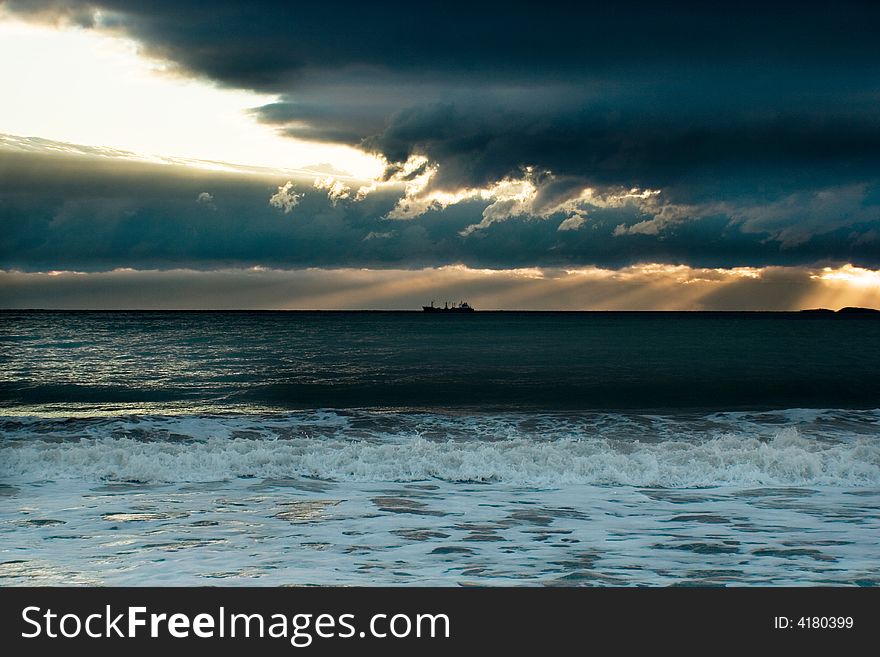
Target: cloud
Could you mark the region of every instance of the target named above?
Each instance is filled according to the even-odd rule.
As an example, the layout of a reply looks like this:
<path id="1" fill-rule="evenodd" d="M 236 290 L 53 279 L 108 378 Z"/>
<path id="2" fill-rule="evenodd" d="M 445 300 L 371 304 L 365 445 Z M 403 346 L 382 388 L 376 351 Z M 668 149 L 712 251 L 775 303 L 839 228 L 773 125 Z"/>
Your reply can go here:
<path id="1" fill-rule="evenodd" d="M 71 308 L 316 309 L 417 309 L 430 298 L 467 298 L 477 309 L 586 310 L 794 310 L 811 307 L 880 306 L 880 272 L 847 266 L 839 268 L 760 268 L 704 269 L 656 264 L 645 264 L 618 269 L 589 268 L 573 269 L 533 268 L 502 270 L 450 266 L 426 269 L 307 269 L 283 270 L 260 267 L 198 271 L 179 269 L 162 271 L 125 269 L 98 273 L 0 271 L 5 308 Z"/>
<path id="2" fill-rule="evenodd" d="M 65 2 L 61 0 L 5 0 L 0 4 L 0 8 L 15 13 L 22 14 L 32 19 L 57 25 L 72 25 L 84 28 L 92 28 L 97 26 L 99 13 L 95 6 L 87 2 Z"/>
<path id="3" fill-rule="evenodd" d="M 870 186 L 837 195 L 838 200 L 861 198 L 861 210 L 846 214 L 831 231 L 808 225 L 812 237 L 785 245 L 773 236 L 786 222 L 745 225 L 746 215 L 735 214 L 733 207 L 706 214 L 707 204 L 678 204 L 678 219 L 655 234 L 613 235 L 617 226 L 633 226 L 668 214 L 675 202 L 656 190 L 584 188 L 560 177 L 534 176 L 530 185 L 506 183 L 470 192 L 466 198 L 408 220 L 387 218 L 399 204 L 400 187 L 378 187 L 355 203 L 353 198 L 334 205 L 325 193 L 304 193 L 295 208 L 297 221 L 278 221 L 281 209 L 266 202 L 290 181 L 290 194 L 313 187 L 314 174 L 292 177 L 253 172 L 213 171 L 172 163 L 154 164 L 107 156 L 0 150 L 0 268 L 32 270 L 69 269 L 92 271 L 123 267 L 211 269 L 221 267 L 395 267 L 414 268 L 459 263 L 478 268 L 567 267 L 597 266 L 615 268 L 646 261 L 704 267 L 803 265 L 880 267 L 876 235 L 880 233 L 880 218 L 870 212 L 878 207 L 878 190 Z M 518 194 L 527 198 L 528 212 L 517 215 L 518 200 L 505 207 L 495 203 Z M 216 208 L 209 211 L 195 200 L 204 190 L 214 190 Z M 557 230 L 573 215 L 587 218 L 578 230 Z M 460 235 L 488 218 L 491 222 L 465 236 Z M 369 233 L 395 235 L 364 240 Z"/>
<path id="4" fill-rule="evenodd" d="M 753 117 L 747 107 L 727 109 L 728 116 L 716 117 L 707 106 L 698 117 L 673 106 L 666 108 L 670 115 L 645 118 L 640 108 L 626 105 L 616 110 L 609 107 L 566 109 L 549 107 L 538 115 L 507 109 L 445 105 L 422 106 L 397 112 L 383 132 L 366 139 L 363 145 L 393 162 L 404 162 L 416 155 L 426 160 L 435 171 L 425 192 L 488 187 L 501 180 L 520 178 L 525 167 L 552 174 L 561 180 L 578 180 L 581 186 L 664 189 L 679 202 L 696 201 L 705 196 L 735 202 L 742 198 L 794 192 L 858 177 L 875 179 L 880 171 L 872 154 L 880 145 L 880 121 L 868 114 L 853 117 L 831 112 L 818 117 L 793 114 Z M 639 100 L 649 105 L 653 99 L 647 96 Z"/>
<path id="5" fill-rule="evenodd" d="M 374 240 L 379 239 L 388 239 L 396 235 L 396 231 L 387 231 L 385 232 L 371 231 L 364 237 L 364 241 Z"/>
<path id="6" fill-rule="evenodd" d="M 574 214 L 561 222 L 557 227 L 557 231 L 571 231 L 580 229 L 586 222 L 587 218 L 582 215 Z"/>
<path id="7" fill-rule="evenodd" d="M 386 180 L 404 190 L 398 203 L 383 215 L 389 219 L 427 222 L 458 207 L 482 208 L 454 233 L 463 240 L 483 239 L 505 223 L 504 233 L 541 229 L 516 225 L 544 218 L 563 228 L 573 262 L 595 257 L 591 246 L 575 240 L 572 217 L 589 217 L 598 232 L 613 214 L 608 260 L 634 242 L 659 241 L 655 252 L 685 261 L 702 257 L 684 253 L 672 242 L 689 234 L 692 248 L 702 248 L 695 234 L 713 227 L 711 248 L 748 262 L 756 247 L 745 235 L 776 241 L 793 252 L 821 258 L 865 257 L 879 201 L 870 191 L 880 185 L 880 121 L 876 109 L 880 43 L 873 32 L 880 19 L 880 4 L 853 0 L 801 3 L 796 13 L 784 2 L 688 3 L 663 6 L 648 1 L 614 5 L 512 2 L 502 12 L 490 4 L 427 1 L 415 14 L 399 2 L 356 7 L 328 2 L 298 6 L 296 20 L 277 20 L 290 10 L 281 0 L 212 3 L 120 0 L 6 1 L 5 10 L 34 20 L 130 35 L 146 53 L 165 59 L 177 74 L 207 78 L 221 85 L 272 94 L 277 100 L 252 110 L 253 116 L 288 136 L 353 145 L 386 159 Z M 594 200 L 614 199 L 631 190 L 662 192 L 661 199 L 628 199 L 620 206 L 598 205 L 582 197 L 585 189 L 593 190 Z M 368 197 L 375 185 L 333 191 L 327 188 L 330 204 Z M 535 188 L 533 197 L 516 197 L 504 187 L 527 182 Z M 446 258 L 454 258 L 461 247 L 443 237 Z M 280 207 L 287 213 L 300 199 L 294 192 Z"/>
<path id="8" fill-rule="evenodd" d="M 876 51 L 873 28 L 880 12 L 874 3 L 842 0 L 830 11 L 825 3 L 806 0 L 795 13 L 783 2 L 751 2 L 675 5 L 661 8 L 648 0 L 637 0 L 624 7 L 589 4 L 578 6 L 559 0 L 544 2 L 538 11 L 528 2 L 512 1 L 500 12 L 495 5 L 452 0 L 425 0 L 419 13 L 406 12 L 404 3 L 382 0 L 364 8 L 331 1 L 300 6 L 295 20 L 278 20 L 289 6 L 282 0 L 218 0 L 209 6 L 192 0 L 143 2 L 139 0 L 6 0 L 4 8 L 32 19 L 124 31 L 188 70 L 236 86 L 284 92 L 293 83 L 309 82 L 316 73 L 348 71 L 350 80 L 366 72 L 436 78 L 443 74 L 475 79 L 541 80 L 549 68 L 563 76 L 610 73 L 637 67 L 647 71 L 649 80 L 655 69 L 685 66 L 696 69 L 706 62 L 694 61 L 694 52 L 704 53 L 714 75 L 729 75 L 745 66 L 759 68 L 769 57 L 786 70 L 826 63 L 829 70 L 840 72 L 839 63 Z M 854 61 L 858 70 L 871 70 L 870 61 Z"/>
<path id="9" fill-rule="evenodd" d="M 770 203 L 733 209 L 730 214 L 741 223 L 744 232 L 768 232 L 788 248 L 807 242 L 816 232 L 828 232 L 838 228 L 880 219 L 880 204 L 870 200 L 869 187 L 865 182 L 822 189 L 796 192 Z M 880 188 L 875 186 L 875 196 Z"/>
<path id="10" fill-rule="evenodd" d="M 767 235 L 780 243 L 783 248 L 792 248 L 810 241 L 814 236 L 839 229 L 880 219 L 880 203 L 870 197 L 877 194 L 864 183 L 800 191 L 765 203 L 743 202 L 716 202 L 697 204 L 664 203 L 660 197 L 642 207 L 651 217 L 631 225 L 619 224 L 614 231 L 614 236 L 635 235 L 658 236 L 683 223 L 713 216 L 725 216 L 743 232 Z M 860 234 L 855 237 L 860 242 L 868 238 Z"/>
<path id="11" fill-rule="evenodd" d="M 656 201 L 645 208 L 650 218 L 642 220 L 630 225 L 622 224 L 617 225 L 613 232 L 614 236 L 634 235 L 657 236 L 678 225 L 688 221 L 692 221 L 708 216 L 729 214 L 731 210 L 730 206 L 720 203 L 697 205 L 666 203 Z"/>
<path id="12" fill-rule="evenodd" d="M 332 176 L 327 176 L 323 178 L 317 178 L 314 180 L 313 187 L 320 190 L 326 190 L 328 199 L 334 207 L 340 200 L 348 200 L 351 196 L 351 190 L 350 186 Z M 357 199 L 363 198 L 359 189 Z"/>
<path id="13" fill-rule="evenodd" d="M 214 203 L 214 197 L 211 193 L 207 192 L 200 192 L 196 199 L 197 203 L 204 205 L 213 209 L 217 209 Z"/>
<path id="14" fill-rule="evenodd" d="M 269 204 L 272 206 L 282 210 L 285 214 L 289 213 L 297 206 L 304 195 L 295 191 L 292 181 L 288 181 L 283 185 L 279 186 L 276 191 L 269 199 Z"/>

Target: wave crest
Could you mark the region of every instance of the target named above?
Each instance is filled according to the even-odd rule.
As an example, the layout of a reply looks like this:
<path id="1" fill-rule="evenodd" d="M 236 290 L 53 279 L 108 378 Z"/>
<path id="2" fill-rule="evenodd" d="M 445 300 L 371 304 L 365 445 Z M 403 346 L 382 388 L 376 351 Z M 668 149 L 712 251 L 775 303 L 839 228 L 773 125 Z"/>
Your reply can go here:
<path id="1" fill-rule="evenodd" d="M 598 437 L 573 437 L 541 441 L 520 437 L 491 441 L 431 440 L 414 434 L 377 441 L 330 438 L 212 437 L 196 440 L 142 440 L 126 437 L 89 437 L 74 441 L 26 440 L 6 442 L 0 449 L 0 475 L 6 481 L 76 479 L 162 483 L 215 481 L 243 477 L 269 478 L 308 477 L 338 481 L 371 482 L 437 480 L 452 482 L 490 482 L 539 487 L 585 484 L 680 488 L 731 485 L 810 485 L 853 486 L 880 485 L 880 444 L 870 436 L 858 436 L 850 440 L 834 442 L 803 437 L 795 427 L 784 427 L 768 439 L 735 433 L 696 439 L 669 439 L 658 442 L 624 441 Z"/>

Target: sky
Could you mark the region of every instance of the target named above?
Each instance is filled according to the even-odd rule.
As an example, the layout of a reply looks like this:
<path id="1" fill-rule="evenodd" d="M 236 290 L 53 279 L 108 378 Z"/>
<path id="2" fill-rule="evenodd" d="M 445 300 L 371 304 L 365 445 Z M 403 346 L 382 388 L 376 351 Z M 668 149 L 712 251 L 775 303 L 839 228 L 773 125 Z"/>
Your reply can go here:
<path id="1" fill-rule="evenodd" d="M 168 0 L 0 0 L 0 307 L 91 308 L 416 308 L 432 300 L 467 300 L 484 309 L 761 310 L 880 305 L 880 6 L 875 2 L 760 2 L 494 3 L 434 2 L 311 3 Z"/>

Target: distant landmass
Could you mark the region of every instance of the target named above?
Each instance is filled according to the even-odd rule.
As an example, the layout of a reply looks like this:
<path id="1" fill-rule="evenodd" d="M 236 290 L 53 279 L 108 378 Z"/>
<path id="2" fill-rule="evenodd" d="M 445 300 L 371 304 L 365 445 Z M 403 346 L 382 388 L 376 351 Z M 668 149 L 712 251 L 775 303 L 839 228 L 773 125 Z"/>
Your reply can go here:
<path id="1" fill-rule="evenodd" d="M 815 313 L 819 314 L 836 313 L 849 314 L 880 313 L 880 310 L 871 308 L 857 307 L 843 307 L 836 311 L 825 308 L 810 309 L 800 310 L 804 313 Z"/>

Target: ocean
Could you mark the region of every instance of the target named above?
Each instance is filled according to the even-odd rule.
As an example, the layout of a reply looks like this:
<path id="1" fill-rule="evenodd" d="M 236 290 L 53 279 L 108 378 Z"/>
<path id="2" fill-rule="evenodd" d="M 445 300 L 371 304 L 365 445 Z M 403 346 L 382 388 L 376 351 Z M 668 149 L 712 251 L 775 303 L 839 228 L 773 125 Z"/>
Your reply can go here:
<path id="1" fill-rule="evenodd" d="M 399 312 L 82 312 L 8 311 L 0 313 L 0 583 L 8 585 L 543 585 L 880 585 L 876 545 L 880 530 L 880 316 L 789 313 L 478 313 L 450 316 Z"/>

